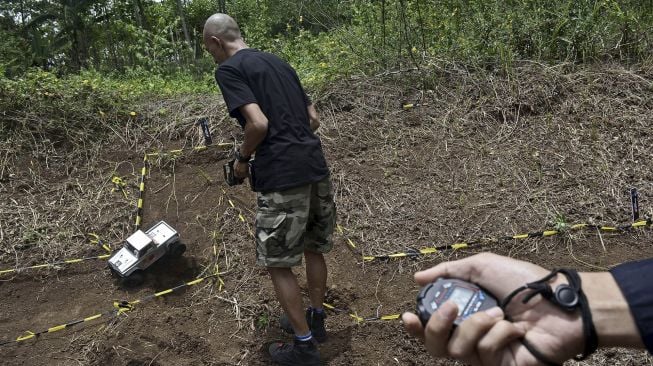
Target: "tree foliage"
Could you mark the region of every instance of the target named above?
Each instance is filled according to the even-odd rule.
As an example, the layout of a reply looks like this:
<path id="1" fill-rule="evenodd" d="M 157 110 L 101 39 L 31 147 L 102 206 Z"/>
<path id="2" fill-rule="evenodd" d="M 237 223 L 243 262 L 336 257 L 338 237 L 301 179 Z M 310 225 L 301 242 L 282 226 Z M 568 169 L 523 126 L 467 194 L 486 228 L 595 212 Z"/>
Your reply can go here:
<path id="1" fill-rule="evenodd" d="M 233 16 L 240 24 L 247 41 L 251 46 L 280 53 L 299 69 L 303 76 L 319 83 L 341 74 L 366 73 L 406 67 L 422 67 L 441 59 L 485 65 L 509 66 L 515 60 L 530 59 L 546 62 L 584 62 L 608 58 L 634 63 L 647 58 L 652 48 L 653 4 L 635 0 L 496 0 L 324 0 L 320 1 L 274 0 L 4 0 L 0 5 L 0 68 L 7 75 L 18 75 L 33 66 L 63 74 L 89 69 L 108 74 L 150 73 L 156 75 L 183 73 L 201 77 L 215 66 L 202 49 L 201 34 L 204 20 L 214 12 L 223 11 Z"/>
<path id="2" fill-rule="evenodd" d="M 294 66 L 308 88 L 323 85 L 338 77 L 393 72 L 397 70 L 416 69 L 426 86 L 430 71 L 443 63 L 453 63 L 510 71 L 512 63 L 519 60 L 533 60 L 543 63 L 576 63 L 610 59 L 622 62 L 649 62 L 653 44 L 653 2 L 631 0 L 323 0 L 1 0 L 0 5 L 0 140 L 8 136 L 24 136 L 19 141 L 39 141 L 28 137 L 35 134 L 54 142 L 83 142 L 89 138 L 102 138 L 99 130 L 109 125 L 136 126 L 141 120 L 136 107 L 140 101 L 178 94 L 217 92 L 213 76 L 214 62 L 203 49 L 201 36 L 204 20 L 216 11 L 227 12 L 238 21 L 246 41 L 250 46 L 279 54 Z"/>

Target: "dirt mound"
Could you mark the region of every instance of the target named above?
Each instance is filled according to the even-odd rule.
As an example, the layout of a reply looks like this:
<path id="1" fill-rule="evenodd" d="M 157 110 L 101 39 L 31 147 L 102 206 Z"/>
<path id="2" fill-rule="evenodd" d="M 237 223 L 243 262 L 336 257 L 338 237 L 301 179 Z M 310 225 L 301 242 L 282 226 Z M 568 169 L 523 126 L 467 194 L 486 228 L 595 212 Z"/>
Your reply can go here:
<path id="1" fill-rule="evenodd" d="M 653 255 L 649 228 L 620 234 L 590 230 L 569 231 L 547 238 L 495 241 L 489 239 L 576 223 L 621 224 L 630 222 L 629 187 L 638 187 L 643 215 L 653 215 L 653 174 L 648 165 L 653 143 L 653 71 L 608 65 L 583 68 L 526 64 L 507 75 L 491 74 L 452 66 L 426 75 L 399 74 L 371 79 L 344 81 L 316 97 L 322 118 L 320 134 L 332 172 L 342 234 L 335 235 L 336 247 L 328 257 L 329 279 L 327 302 L 345 311 L 330 313 L 326 323 L 332 338 L 320 349 L 328 365 L 432 364 L 419 343 L 407 337 L 397 320 L 376 320 L 372 318 L 412 310 L 417 289 L 411 274 L 450 258 L 462 258 L 484 249 L 554 267 L 574 266 L 582 270 L 603 270 L 624 261 Z M 214 148 L 149 158 L 143 219 L 145 227 L 163 219 L 176 228 L 189 248 L 182 260 L 156 263 L 142 287 L 126 292 L 112 280 L 102 260 L 6 274 L 0 276 L 0 342 L 113 309 L 113 300 L 135 300 L 214 272 L 217 264 L 224 287 L 215 278 L 135 306 L 133 310 L 106 321 L 96 320 L 0 348 L 4 365 L 61 364 L 89 365 L 268 364 L 263 344 L 288 337 L 276 327 L 280 309 L 265 270 L 255 266 L 252 230 L 255 196 L 245 185 L 230 189 L 223 183 L 221 168 L 227 154 Z M 28 154 L 12 148 L 0 155 L 0 270 L 105 253 L 97 244 L 90 244 L 87 235 L 91 231 L 115 246 L 134 230 L 135 208 L 144 152 L 200 146 L 202 140 L 194 123 L 198 116 L 209 116 L 215 141 L 228 142 L 241 135 L 238 126 L 227 117 L 215 95 L 204 99 L 159 101 L 142 106 L 142 125 L 115 131 L 104 145 L 62 151 L 46 143 Z M 488 245 L 407 259 L 364 261 L 352 251 L 349 239 L 363 255 L 380 255 L 484 238 Z M 584 364 L 643 364 L 648 357 L 642 352 L 609 350 L 598 353 Z M 111 176 L 121 176 L 127 184 L 126 195 L 112 189 Z M 160 116 L 161 108 L 176 112 Z M 413 108 L 402 108 L 404 102 L 414 103 Z M 350 314 L 365 318 L 358 323 Z M 455 364 L 445 359 L 435 364 Z"/>

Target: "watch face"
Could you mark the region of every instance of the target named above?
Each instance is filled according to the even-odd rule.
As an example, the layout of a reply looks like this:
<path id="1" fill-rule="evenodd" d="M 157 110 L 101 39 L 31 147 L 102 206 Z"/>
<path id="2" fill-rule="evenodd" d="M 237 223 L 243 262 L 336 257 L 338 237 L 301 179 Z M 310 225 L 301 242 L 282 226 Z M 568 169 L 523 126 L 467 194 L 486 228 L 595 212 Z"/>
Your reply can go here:
<path id="1" fill-rule="evenodd" d="M 556 288 L 555 295 L 556 299 L 560 305 L 566 308 L 570 309 L 574 309 L 578 303 L 579 299 L 578 294 L 575 289 L 567 285 L 561 285 Z"/>

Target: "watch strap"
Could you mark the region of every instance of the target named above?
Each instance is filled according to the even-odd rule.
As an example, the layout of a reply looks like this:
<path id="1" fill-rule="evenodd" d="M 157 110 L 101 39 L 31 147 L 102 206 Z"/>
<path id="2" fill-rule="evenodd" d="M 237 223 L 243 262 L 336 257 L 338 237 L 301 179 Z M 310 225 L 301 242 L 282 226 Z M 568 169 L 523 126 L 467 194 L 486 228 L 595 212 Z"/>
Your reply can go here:
<path id="1" fill-rule="evenodd" d="M 236 160 L 237 160 L 242 163 L 248 163 L 251 158 L 251 156 L 242 156 L 240 149 L 236 149 L 235 154 Z"/>

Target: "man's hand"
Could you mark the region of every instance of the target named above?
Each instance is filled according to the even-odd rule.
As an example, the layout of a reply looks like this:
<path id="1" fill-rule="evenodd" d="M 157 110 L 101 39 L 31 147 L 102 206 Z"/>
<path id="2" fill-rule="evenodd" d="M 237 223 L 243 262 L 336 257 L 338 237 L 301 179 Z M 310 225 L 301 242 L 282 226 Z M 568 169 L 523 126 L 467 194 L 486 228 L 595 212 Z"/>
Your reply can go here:
<path id="1" fill-rule="evenodd" d="M 237 160 L 235 160 L 234 163 L 234 176 L 237 178 L 245 178 L 249 176 L 249 165 L 248 163 L 244 163 Z"/>
<path id="2" fill-rule="evenodd" d="M 584 344 L 582 321 L 578 312 L 567 313 L 538 296 L 532 299 L 526 304 L 521 303 L 526 291 L 514 298 L 506 309 L 513 321 L 504 320 L 502 309 L 494 308 L 475 314 L 464 321 L 451 333 L 453 322 L 457 315 L 457 306 L 452 302 L 447 302 L 432 316 L 424 329 L 418 317 L 411 313 L 404 313 L 402 317 L 408 332 L 424 341 L 427 351 L 435 357 L 453 357 L 473 365 L 540 365 L 539 361 L 525 348 L 520 339 L 524 338 L 539 351 L 552 361 L 562 362 L 581 352 Z M 442 263 L 430 269 L 415 274 L 415 279 L 418 284 L 425 285 L 441 277 L 462 279 L 479 285 L 490 292 L 500 301 L 514 290 L 528 282 L 536 281 L 547 275 L 550 271 L 533 264 L 487 253 L 483 253 L 458 261 Z M 567 282 L 564 276 L 559 275 L 551 285 L 554 289 L 559 284 Z"/>

